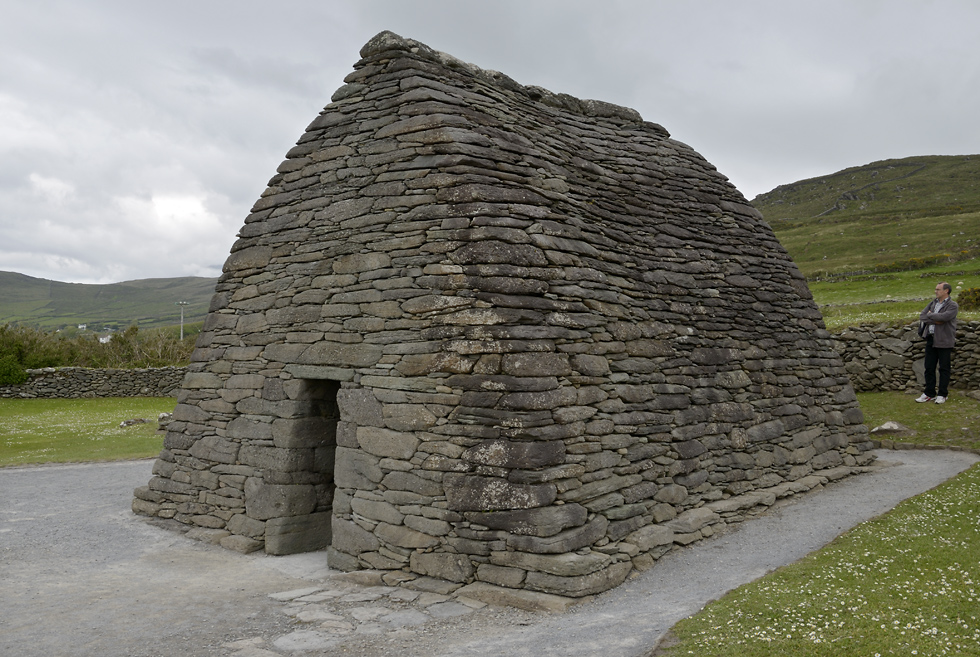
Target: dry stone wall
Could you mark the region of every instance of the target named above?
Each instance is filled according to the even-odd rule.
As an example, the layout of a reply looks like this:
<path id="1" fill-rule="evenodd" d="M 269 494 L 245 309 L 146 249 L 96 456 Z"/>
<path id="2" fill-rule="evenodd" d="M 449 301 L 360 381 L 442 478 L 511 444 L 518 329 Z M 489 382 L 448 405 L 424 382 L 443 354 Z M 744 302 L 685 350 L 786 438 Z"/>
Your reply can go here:
<path id="1" fill-rule="evenodd" d="M 21 385 L 0 386 L 0 398 L 76 398 L 99 397 L 162 397 L 175 396 L 185 374 L 185 368 L 177 367 L 126 369 L 107 369 L 72 367 L 27 370 L 30 379 Z"/>
<path id="2" fill-rule="evenodd" d="M 611 588 L 676 545 L 686 545 L 785 496 L 852 472 L 868 461 L 870 444 L 848 375 L 801 275 L 758 212 L 702 156 L 632 110 L 528 87 L 387 32 L 367 43 L 345 85 L 290 151 L 242 227 L 217 288 L 151 481 L 136 491 L 135 512 L 175 520 L 227 548 L 281 553 L 328 546 L 332 568 L 386 570 L 385 581 L 434 590 L 479 585 L 577 597 Z"/>
<path id="3" fill-rule="evenodd" d="M 925 343 L 917 334 L 918 322 L 902 327 L 890 327 L 886 326 L 849 328 L 835 335 L 838 351 L 844 360 L 854 388 L 859 391 L 922 389 L 924 382 L 924 353 Z M 959 322 L 950 385 L 955 388 L 980 389 L 980 322 Z"/>

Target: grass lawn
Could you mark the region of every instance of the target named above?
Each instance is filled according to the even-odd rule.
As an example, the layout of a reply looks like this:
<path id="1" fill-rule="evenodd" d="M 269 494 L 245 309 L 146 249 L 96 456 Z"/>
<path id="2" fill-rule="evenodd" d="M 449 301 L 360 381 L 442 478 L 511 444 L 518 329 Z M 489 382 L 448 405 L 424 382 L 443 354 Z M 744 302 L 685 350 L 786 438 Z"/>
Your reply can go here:
<path id="1" fill-rule="evenodd" d="M 916 389 L 914 395 L 897 392 L 879 392 L 857 393 L 858 398 L 869 430 L 888 421 L 895 421 L 911 429 L 913 433 L 907 434 L 872 436 L 879 438 L 891 439 L 897 442 L 931 445 L 964 447 L 980 449 L 980 401 L 966 396 L 962 390 L 950 389 L 950 396 L 945 404 L 939 405 L 932 403 L 917 403 L 913 400 L 922 392 Z"/>
<path id="2" fill-rule="evenodd" d="M 162 450 L 163 435 L 156 432 L 158 415 L 163 412 L 172 412 L 176 402 L 171 398 L 106 398 L 102 399 L 0 399 L 0 467 L 29 464 L 117 460 L 153 457 Z M 147 419 L 150 423 L 119 427 L 122 421 L 137 418 Z"/>
<path id="3" fill-rule="evenodd" d="M 980 523 L 980 464 L 941 486 L 902 503 L 892 511 L 845 534 L 825 548 L 730 593 L 672 629 L 680 642 L 660 654 L 738 657 L 789 655 L 796 657 L 851 655 L 877 657 L 888 655 L 980 655 Z"/>

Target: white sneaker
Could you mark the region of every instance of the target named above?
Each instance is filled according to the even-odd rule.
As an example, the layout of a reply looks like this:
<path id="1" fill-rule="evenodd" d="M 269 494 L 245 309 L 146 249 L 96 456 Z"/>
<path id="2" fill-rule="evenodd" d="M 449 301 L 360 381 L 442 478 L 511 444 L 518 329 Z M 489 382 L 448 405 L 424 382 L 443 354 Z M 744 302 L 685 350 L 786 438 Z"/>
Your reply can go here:
<path id="1" fill-rule="evenodd" d="M 920 397 L 918 397 L 915 401 L 920 403 L 929 402 L 935 401 L 936 398 L 930 397 L 923 393 Z"/>
<path id="2" fill-rule="evenodd" d="M 941 396 L 937 396 L 935 399 L 935 403 L 938 404 L 942 404 L 946 402 L 947 398 L 948 397 Z"/>

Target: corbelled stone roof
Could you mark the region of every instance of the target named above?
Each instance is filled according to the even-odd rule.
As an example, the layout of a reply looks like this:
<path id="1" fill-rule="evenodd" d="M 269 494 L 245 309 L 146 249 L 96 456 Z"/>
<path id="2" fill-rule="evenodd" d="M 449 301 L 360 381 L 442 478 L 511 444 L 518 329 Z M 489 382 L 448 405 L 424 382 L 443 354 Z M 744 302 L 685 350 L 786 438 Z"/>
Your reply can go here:
<path id="1" fill-rule="evenodd" d="M 530 88 L 386 31 L 368 42 L 346 82 L 289 153 L 248 217 L 224 269 L 153 480 L 137 492 L 136 510 L 203 527 L 223 546 L 280 553 L 329 546 L 332 567 L 382 569 L 390 583 L 441 581 L 473 587 L 499 586 L 578 597 L 612 587 L 668 550 L 710 533 L 711 526 L 819 482 L 818 471 L 840 476 L 867 459 L 868 437 L 849 381 L 803 278 L 758 212 L 700 155 L 630 109 Z"/>

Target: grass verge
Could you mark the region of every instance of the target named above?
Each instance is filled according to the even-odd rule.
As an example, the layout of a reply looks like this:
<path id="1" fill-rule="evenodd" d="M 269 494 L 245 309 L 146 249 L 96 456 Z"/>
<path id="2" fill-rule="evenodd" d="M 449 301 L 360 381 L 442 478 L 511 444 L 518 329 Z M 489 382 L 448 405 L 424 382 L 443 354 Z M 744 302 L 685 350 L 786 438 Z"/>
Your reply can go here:
<path id="1" fill-rule="evenodd" d="M 950 390 L 950 396 L 945 404 L 918 403 L 914 401 L 921 391 L 916 390 L 914 395 L 900 392 L 878 392 L 858 393 L 857 396 L 869 430 L 890 421 L 897 422 L 909 428 L 911 432 L 894 435 L 872 436 L 879 438 L 893 439 L 898 442 L 949 447 L 962 447 L 980 449 L 980 401 L 967 396 L 961 390 Z"/>
<path id="2" fill-rule="evenodd" d="M 980 655 L 980 563 L 976 557 L 980 539 L 980 464 L 941 486 L 902 503 L 892 511 L 845 534 L 825 548 L 730 593 L 672 629 L 677 643 L 657 654 L 739 657 L 790 655 L 797 657 L 855 655 L 880 657 L 886 655 Z"/>
<path id="3" fill-rule="evenodd" d="M 118 460 L 153 457 L 162 449 L 163 436 L 156 432 L 159 413 L 173 411 L 176 401 L 171 398 L 99 398 L 95 399 L 0 399 L 0 467 L 31 464 Z M 148 419 L 149 423 L 120 427 L 122 421 L 137 418 Z"/>

